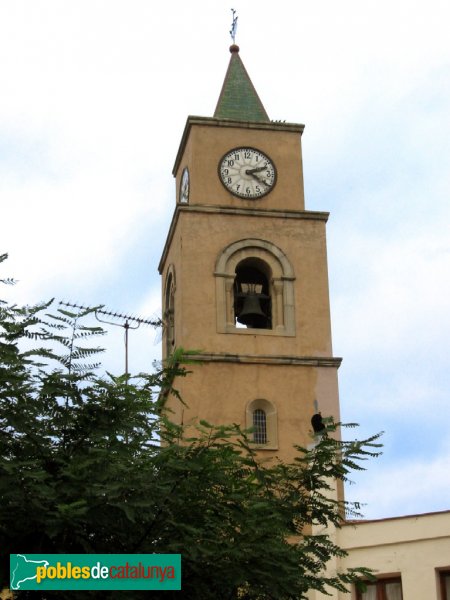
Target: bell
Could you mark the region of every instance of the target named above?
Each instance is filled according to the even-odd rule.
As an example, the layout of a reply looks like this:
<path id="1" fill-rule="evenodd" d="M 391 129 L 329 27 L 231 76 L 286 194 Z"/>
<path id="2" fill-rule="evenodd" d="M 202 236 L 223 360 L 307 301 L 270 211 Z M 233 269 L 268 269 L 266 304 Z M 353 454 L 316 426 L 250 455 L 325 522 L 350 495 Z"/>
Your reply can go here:
<path id="1" fill-rule="evenodd" d="M 237 317 L 238 322 L 250 328 L 267 328 L 268 322 L 268 318 L 261 308 L 260 298 L 254 293 L 250 293 L 244 297 L 244 300 L 242 309 Z"/>

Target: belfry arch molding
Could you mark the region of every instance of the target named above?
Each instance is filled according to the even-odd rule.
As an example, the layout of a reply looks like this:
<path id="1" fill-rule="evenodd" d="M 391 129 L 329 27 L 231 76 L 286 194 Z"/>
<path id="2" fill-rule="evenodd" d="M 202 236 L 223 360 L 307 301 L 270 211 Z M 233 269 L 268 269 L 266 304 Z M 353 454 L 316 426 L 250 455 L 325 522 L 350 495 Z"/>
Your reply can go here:
<path id="1" fill-rule="evenodd" d="M 217 320 L 217 331 L 221 333 L 236 333 L 243 334 L 295 336 L 294 292 L 294 284 L 295 276 L 293 267 L 284 252 L 274 244 L 266 240 L 254 238 L 248 238 L 234 242 L 226 247 L 218 256 L 215 267 Z M 236 268 L 243 260 L 252 258 L 262 261 L 267 265 L 270 275 L 270 290 L 272 305 L 272 329 L 247 329 L 236 327 L 234 309 L 233 285 L 236 275 Z"/>

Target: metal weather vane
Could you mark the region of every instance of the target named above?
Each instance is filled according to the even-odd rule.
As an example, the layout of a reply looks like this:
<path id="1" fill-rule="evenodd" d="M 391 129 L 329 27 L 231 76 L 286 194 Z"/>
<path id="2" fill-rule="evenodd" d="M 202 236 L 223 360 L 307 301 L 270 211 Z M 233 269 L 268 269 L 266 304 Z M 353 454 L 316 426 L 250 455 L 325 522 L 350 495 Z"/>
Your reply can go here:
<path id="1" fill-rule="evenodd" d="M 232 23 L 231 27 L 230 32 L 229 32 L 233 42 L 234 45 L 235 43 L 235 39 L 236 35 L 237 27 L 238 16 L 236 16 L 236 10 L 232 8 L 231 10 L 232 12 Z"/>

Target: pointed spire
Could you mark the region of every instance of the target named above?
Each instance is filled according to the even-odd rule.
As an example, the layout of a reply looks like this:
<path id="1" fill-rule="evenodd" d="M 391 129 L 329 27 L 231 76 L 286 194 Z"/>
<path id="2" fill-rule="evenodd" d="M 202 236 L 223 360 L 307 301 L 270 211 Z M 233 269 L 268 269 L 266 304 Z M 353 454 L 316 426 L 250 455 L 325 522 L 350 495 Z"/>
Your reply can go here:
<path id="1" fill-rule="evenodd" d="M 245 68 L 245 67 L 239 55 L 239 47 L 234 44 L 230 46 L 231 57 L 228 68 L 218 102 L 214 114 L 214 118 L 234 119 L 240 121 L 258 121 L 269 122 L 270 120 Z"/>

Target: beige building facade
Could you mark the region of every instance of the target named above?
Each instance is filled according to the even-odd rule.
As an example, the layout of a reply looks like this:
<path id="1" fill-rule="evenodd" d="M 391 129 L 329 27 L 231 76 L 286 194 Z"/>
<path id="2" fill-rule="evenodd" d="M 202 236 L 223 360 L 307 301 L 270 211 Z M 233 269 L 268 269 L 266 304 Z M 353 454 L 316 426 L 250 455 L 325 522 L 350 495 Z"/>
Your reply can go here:
<path id="1" fill-rule="evenodd" d="M 342 560 L 340 567 L 349 568 L 359 565 L 369 565 L 376 573 L 381 583 L 377 588 L 389 588 L 385 596 L 389 600 L 435 600 L 450 600 L 450 511 L 425 514 L 347 524 L 338 533 L 337 538 L 338 544 L 348 552 L 348 557 Z M 375 583 L 362 598 L 369 600 L 376 600 L 384 590 L 378 590 L 378 597 Z M 358 598 L 354 591 L 353 598 Z"/>

